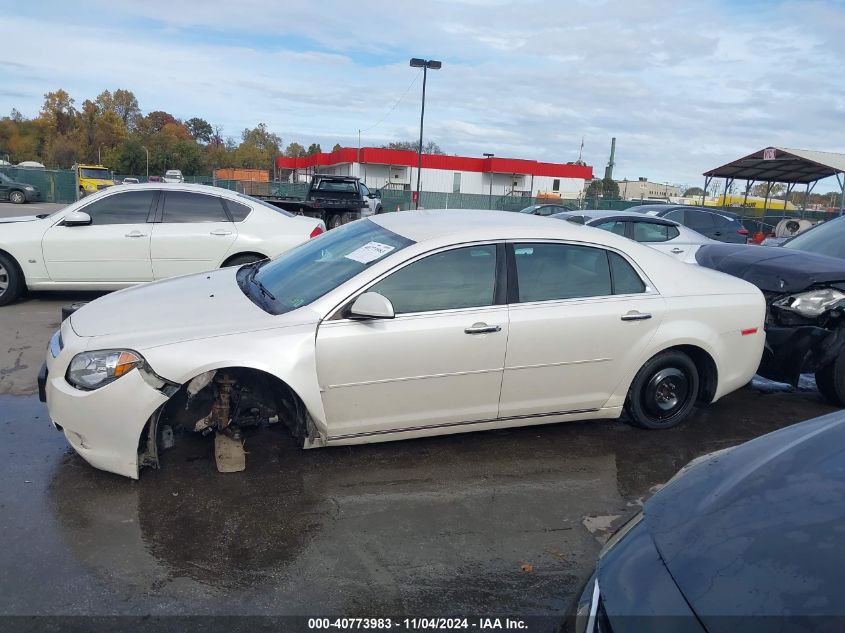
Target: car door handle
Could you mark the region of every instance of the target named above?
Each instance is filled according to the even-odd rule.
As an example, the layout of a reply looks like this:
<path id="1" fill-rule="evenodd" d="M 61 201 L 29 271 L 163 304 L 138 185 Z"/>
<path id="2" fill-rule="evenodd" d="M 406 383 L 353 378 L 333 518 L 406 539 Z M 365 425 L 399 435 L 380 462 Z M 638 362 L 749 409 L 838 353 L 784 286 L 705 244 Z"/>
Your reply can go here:
<path id="1" fill-rule="evenodd" d="M 629 312 L 621 316 L 621 320 L 626 321 L 633 321 L 646 320 L 652 318 L 652 315 L 649 313 L 643 313 L 636 311 L 629 311 Z"/>
<path id="2" fill-rule="evenodd" d="M 679 254 L 684 252 L 684 249 L 681 249 L 676 247 L 671 250 L 671 253 L 675 254 Z"/>
<path id="3" fill-rule="evenodd" d="M 211 230 L 210 234 L 216 236 L 223 236 L 230 235 L 233 233 L 230 231 L 220 229 L 212 231 Z"/>
<path id="4" fill-rule="evenodd" d="M 125 234 L 125 237 L 132 238 L 136 238 L 145 237 L 148 235 L 147 234 L 137 230 L 135 230 Z"/>
<path id="5" fill-rule="evenodd" d="M 465 333 L 470 334 L 480 334 L 493 333 L 501 331 L 501 326 L 497 325 L 489 325 L 485 323 L 481 322 L 477 322 L 471 326 L 464 329 Z"/>

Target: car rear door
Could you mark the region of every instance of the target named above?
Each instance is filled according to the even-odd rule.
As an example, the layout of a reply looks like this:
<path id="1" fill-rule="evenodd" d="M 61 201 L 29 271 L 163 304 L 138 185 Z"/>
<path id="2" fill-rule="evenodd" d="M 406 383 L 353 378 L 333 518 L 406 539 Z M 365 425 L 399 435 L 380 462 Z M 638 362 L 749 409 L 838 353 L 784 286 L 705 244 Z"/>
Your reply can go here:
<path id="1" fill-rule="evenodd" d="M 681 234 L 677 227 L 667 223 L 645 219 L 631 221 L 631 239 L 649 246 L 674 257 L 680 260 L 684 260 L 693 245 L 685 242 L 681 238 Z"/>
<path id="2" fill-rule="evenodd" d="M 368 288 L 389 298 L 397 315 L 392 319 L 329 319 L 320 325 L 317 336 L 317 371 L 331 440 L 399 432 L 422 431 L 496 419 L 508 331 L 508 309 L 504 302 L 503 274 L 504 264 L 503 245 L 485 244 L 445 249 L 413 261 Z"/>
<path id="3" fill-rule="evenodd" d="M 96 199 L 78 210 L 87 213 L 91 218 L 91 225 L 66 226 L 61 220 L 46 231 L 42 239 L 42 250 L 46 267 L 52 281 L 69 282 L 142 282 L 153 280 L 150 253 L 151 218 L 159 191 L 150 190 L 117 193 Z"/>
<path id="4" fill-rule="evenodd" d="M 625 256 L 596 246 L 557 242 L 516 242 L 510 245 L 509 286 L 509 332 L 499 411 L 500 418 L 581 412 L 601 409 L 638 359 L 660 324 L 664 311 L 662 298 L 651 288 Z"/>
<path id="5" fill-rule="evenodd" d="M 152 233 L 151 249 L 153 273 L 155 280 L 210 270 L 219 267 L 228 253 L 238 234 L 236 224 L 231 221 L 220 197 L 214 195 L 187 191 L 163 191 Z"/>

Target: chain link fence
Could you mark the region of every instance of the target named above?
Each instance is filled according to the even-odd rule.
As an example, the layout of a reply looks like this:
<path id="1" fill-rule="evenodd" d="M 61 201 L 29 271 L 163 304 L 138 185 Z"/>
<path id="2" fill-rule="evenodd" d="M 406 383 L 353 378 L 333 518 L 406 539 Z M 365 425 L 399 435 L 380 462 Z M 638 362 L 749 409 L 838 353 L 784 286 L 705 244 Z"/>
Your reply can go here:
<path id="1" fill-rule="evenodd" d="M 76 187 L 75 172 L 71 170 L 51 170 L 1 166 L 0 171 L 13 181 L 34 186 L 40 191 L 42 201 L 57 203 L 70 203 L 76 201 Z"/>

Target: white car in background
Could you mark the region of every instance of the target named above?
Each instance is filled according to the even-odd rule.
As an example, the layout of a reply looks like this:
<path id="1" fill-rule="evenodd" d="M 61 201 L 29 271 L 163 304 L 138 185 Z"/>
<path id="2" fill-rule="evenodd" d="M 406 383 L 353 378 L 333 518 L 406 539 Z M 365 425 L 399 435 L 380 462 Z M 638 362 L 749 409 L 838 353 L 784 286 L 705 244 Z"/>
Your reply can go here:
<path id="1" fill-rule="evenodd" d="M 159 466 L 159 454 L 185 433 L 213 434 L 229 451 L 247 426 L 283 422 L 305 448 L 365 443 L 574 420 L 618 418 L 625 409 L 634 423 L 652 429 L 670 428 L 686 419 L 696 403 L 708 404 L 746 384 L 755 373 L 763 350 L 764 297 L 756 287 L 739 279 L 675 261 L 650 248 L 606 231 L 519 213 L 437 210 L 383 214 L 346 224 L 269 261 L 156 283 L 101 297 L 71 315 L 52 338 L 38 386 L 51 418 L 75 450 L 95 467 L 137 479 L 141 466 Z"/>
<path id="2" fill-rule="evenodd" d="M 675 221 L 638 212 L 624 211 L 584 210 L 559 213 L 550 217 L 590 226 L 609 231 L 647 245 L 687 263 L 696 264 L 695 254 L 702 245 L 719 243 Z"/>
<path id="3" fill-rule="evenodd" d="M 162 178 L 162 182 L 172 184 L 179 184 L 184 183 L 184 177 L 181 171 L 173 169 L 175 170 L 167 170 Z"/>
<path id="4" fill-rule="evenodd" d="M 141 184 L 111 187 L 89 196 L 50 215 L 0 218 L 0 306 L 11 303 L 26 290 L 115 290 L 135 284 L 248 263 L 275 256 L 323 232 L 326 228 L 320 220 L 297 216 L 256 199 L 220 188 L 198 185 Z"/>
<path id="5" fill-rule="evenodd" d="M 127 177 L 123 179 L 122 184 L 126 185 L 133 184 L 140 184 L 140 180 L 138 178 L 134 177 Z"/>

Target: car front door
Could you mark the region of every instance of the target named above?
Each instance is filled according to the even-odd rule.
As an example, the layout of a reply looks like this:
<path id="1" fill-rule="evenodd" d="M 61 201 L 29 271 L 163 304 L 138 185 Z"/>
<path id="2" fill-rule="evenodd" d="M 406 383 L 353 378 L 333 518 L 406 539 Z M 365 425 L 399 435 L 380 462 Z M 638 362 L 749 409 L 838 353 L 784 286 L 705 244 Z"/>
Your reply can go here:
<path id="1" fill-rule="evenodd" d="M 643 279 L 632 264 L 619 253 L 592 246 L 554 242 L 509 244 L 516 271 L 515 287 L 510 288 L 509 333 L 499 412 L 501 418 L 528 415 L 548 415 L 597 410 L 603 407 L 642 353 L 661 321 L 664 301 Z"/>
<path id="2" fill-rule="evenodd" d="M 495 423 L 508 333 L 508 310 L 504 302 L 504 263 L 503 246 L 488 244 L 446 249 L 413 261 L 369 287 L 367 291 L 380 293 L 392 302 L 396 315 L 391 319 L 352 320 L 344 318 L 325 320 L 319 327 L 317 338 L 317 370 L 331 439 L 448 427 L 483 421 Z"/>
<path id="3" fill-rule="evenodd" d="M 372 194 L 370 190 L 363 183 L 359 183 L 359 189 L 362 200 L 366 203 L 367 207 L 366 209 L 362 209 L 362 217 L 366 217 L 375 214 L 378 201 Z"/>
<path id="4" fill-rule="evenodd" d="M 238 235 L 236 225 L 229 218 L 219 196 L 183 191 L 164 191 L 159 206 L 159 221 L 153 225 L 151 248 L 153 274 L 155 279 L 160 279 L 210 270 L 219 267 Z"/>
<path id="5" fill-rule="evenodd" d="M 0 201 L 8 200 L 10 193 L 10 188 L 8 183 L 4 174 L 0 173 Z"/>
<path id="6" fill-rule="evenodd" d="M 46 267 L 52 280 L 63 282 L 143 282 L 152 280 L 150 253 L 151 216 L 157 196 L 156 190 L 115 193 L 95 200 L 78 210 L 88 214 L 92 220 L 90 225 L 66 226 L 63 221 L 59 221 L 47 230 L 42 239 L 42 250 Z"/>

